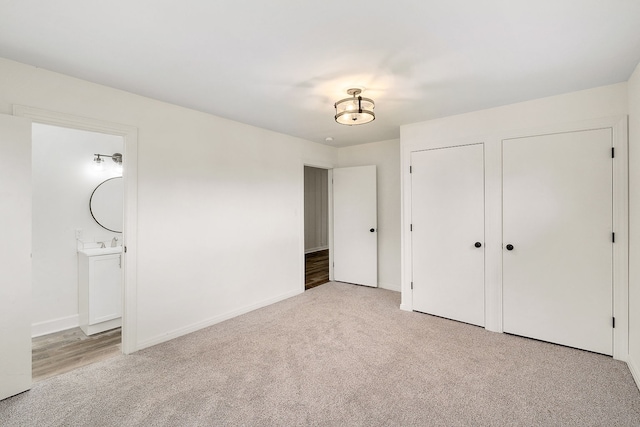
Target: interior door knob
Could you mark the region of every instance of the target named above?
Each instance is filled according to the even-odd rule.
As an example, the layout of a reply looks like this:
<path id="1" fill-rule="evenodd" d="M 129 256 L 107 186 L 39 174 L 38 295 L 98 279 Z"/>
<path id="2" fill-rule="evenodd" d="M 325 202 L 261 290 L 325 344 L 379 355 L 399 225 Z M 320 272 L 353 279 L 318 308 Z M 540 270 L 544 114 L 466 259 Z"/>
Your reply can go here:
<path id="1" fill-rule="evenodd" d="M 482 246 L 481 242 L 475 242 L 474 246 L 477 248 L 480 248 Z"/>
<path id="2" fill-rule="evenodd" d="M 375 230 L 376 229 L 372 228 L 368 231 L 373 232 L 375 232 Z"/>
<path id="3" fill-rule="evenodd" d="M 511 244 L 507 244 L 506 247 L 507 250 L 512 251 L 514 248 L 515 247 Z"/>

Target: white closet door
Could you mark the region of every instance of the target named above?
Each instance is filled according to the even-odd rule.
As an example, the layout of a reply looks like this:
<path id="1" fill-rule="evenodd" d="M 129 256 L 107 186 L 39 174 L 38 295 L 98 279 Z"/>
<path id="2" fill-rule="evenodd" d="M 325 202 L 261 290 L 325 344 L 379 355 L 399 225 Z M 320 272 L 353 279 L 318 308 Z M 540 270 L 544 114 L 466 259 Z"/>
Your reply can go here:
<path id="1" fill-rule="evenodd" d="M 376 165 L 368 166 L 337 168 L 333 170 L 334 226 L 334 280 L 368 286 L 377 287 L 377 207 L 376 182 Z"/>
<path id="2" fill-rule="evenodd" d="M 4 115 L 0 115 L 0 237 L 0 269 L 2 276 L 0 287 L 0 400 L 27 390 L 31 387 L 31 219 L 31 122 L 27 119 Z"/>
<path id="3" fill-rule="evenodd" d="M 503 323 L 506 332 L 605 354 L 612 355 L 612 179 L 613 167 L 611 155 L 612 138 L 611 129 L 600 129 L 512 139 L 503 141 Z"/>
<path id="4" fill-rule="evenodd" d="M 413 306 L 414 310 L 482 326 L 484 322 L 484 154 L 482 144 L 413 152 L 411 156 L 412 226 Z"/>

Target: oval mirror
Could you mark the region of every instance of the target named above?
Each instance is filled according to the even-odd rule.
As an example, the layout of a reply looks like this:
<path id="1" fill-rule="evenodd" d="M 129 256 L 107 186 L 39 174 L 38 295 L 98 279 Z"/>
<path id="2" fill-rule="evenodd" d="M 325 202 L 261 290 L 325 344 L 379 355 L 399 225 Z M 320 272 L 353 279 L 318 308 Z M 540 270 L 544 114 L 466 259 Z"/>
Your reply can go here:
<path id="1" fill-rule="evenodd" d="M 95 221 L 102 227 L 113 232 L 122 233 L 123 229 L 123 181 L 122 177 L 114 177 L 106 180 L 99 184 L 94 190 L 90 198 L 90 212 Z"/>

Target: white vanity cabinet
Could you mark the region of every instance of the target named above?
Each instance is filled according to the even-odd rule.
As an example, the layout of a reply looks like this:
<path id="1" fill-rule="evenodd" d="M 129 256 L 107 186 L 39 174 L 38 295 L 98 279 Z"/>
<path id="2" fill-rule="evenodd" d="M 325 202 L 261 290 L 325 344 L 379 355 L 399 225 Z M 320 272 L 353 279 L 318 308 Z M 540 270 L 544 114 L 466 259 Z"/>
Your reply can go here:
<path id="1" fill-rule="evenodd" d="M 90 335 L 116 328 L 121 326 L 122 306 L 122 259 L 121 247 L 112 248 L 97 248 L 78 251 L 79 279 L 79 317 L 80 327 L 86 335 Z"/>

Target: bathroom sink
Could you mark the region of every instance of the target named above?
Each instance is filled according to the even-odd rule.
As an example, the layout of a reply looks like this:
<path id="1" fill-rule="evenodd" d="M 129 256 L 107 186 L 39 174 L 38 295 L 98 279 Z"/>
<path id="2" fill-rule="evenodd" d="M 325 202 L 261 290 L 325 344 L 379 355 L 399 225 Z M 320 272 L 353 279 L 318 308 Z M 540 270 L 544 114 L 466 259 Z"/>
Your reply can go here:
<path id="1" fill-rule="evenodd" d="M 115 247 L 97 248 L 83 249 L 78 251 L 78 252 L 88 256 L 93 256 L 113 254 L 120 253 L 122 252 L 122 246 L 117 246 Z"/>

